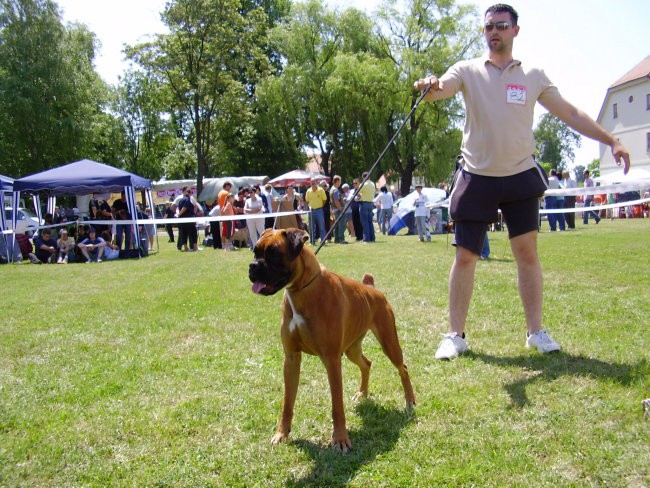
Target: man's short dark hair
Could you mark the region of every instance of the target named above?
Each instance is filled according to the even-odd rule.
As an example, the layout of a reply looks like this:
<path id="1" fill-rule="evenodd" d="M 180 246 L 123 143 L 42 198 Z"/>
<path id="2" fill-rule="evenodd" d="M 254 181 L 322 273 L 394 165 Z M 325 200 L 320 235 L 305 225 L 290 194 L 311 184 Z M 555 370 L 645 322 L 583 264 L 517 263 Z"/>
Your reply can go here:
<path id="1" fill-rule="evenodd" d="M 496 4 L 489 7 L 485 12 L 485 16 L 489 13 L 501 13 L 506 12 L 510 14 L 512 20 L 513 26 L 518 24 L 518 14 L 515 9 L 511 6 L 506 4 Z"/>

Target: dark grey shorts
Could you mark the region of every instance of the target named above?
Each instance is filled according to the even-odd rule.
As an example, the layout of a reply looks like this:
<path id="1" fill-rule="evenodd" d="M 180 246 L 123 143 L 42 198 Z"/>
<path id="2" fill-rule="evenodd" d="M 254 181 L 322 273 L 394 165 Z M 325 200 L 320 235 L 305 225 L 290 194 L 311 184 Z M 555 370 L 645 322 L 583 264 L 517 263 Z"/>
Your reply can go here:
<path id="1" fill-rule="evenodd" d="M 515 175 L 504 177 L 491 177 L 473 174 L 461 169 L 456 172 L 450 198 L 450 215 L 454 222 L 455 234 L 453 244 L 467 249 L 480 255 L 488 224 L 497 221 L 500 208 L 511 238 L 539 229 L 539 199 L 547 188 L 548 182 L 545 171 L 540 167 L 536 167 Z"/>

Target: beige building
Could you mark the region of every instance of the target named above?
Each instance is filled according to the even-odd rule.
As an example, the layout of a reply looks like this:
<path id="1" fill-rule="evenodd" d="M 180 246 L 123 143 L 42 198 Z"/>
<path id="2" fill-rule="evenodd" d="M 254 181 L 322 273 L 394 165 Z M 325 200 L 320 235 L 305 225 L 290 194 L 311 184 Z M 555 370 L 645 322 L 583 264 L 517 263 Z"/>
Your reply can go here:
<path id="1" fill-rule="evenodd" d="M 633 167 L 650 170 L 650 55 L 649 55 L 609 87 L 597 120 L 606 129 L 619 139 L 630 152 Z M 615 163 L 608 146 L 600 144 L 601 176 L 621 169 Z"/>

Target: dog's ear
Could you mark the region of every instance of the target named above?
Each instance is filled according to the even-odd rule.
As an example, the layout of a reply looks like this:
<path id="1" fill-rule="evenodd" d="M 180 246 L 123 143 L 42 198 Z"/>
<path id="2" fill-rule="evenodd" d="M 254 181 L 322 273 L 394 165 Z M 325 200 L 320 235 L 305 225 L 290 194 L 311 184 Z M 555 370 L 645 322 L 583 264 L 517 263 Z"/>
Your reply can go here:
<path id="1" fill-rule="evenodd" d="M 305 242 L 309 240 L 309 235 L 305 231 L 295 228 L 291 228 L 286 230 L 286 236 L 289 243 L 289 249 L 291 257 L 294 258 L 298 256 L 302 250 Z"/>
<path id="2" fill-rule="evenodd" d="M 260 238 L 266 234 L 271 234 L 275 231 L 274 230 L 273 228 L 267 228 L 269 229 L 265 229 L 264 232 L 258 237 Z"/>

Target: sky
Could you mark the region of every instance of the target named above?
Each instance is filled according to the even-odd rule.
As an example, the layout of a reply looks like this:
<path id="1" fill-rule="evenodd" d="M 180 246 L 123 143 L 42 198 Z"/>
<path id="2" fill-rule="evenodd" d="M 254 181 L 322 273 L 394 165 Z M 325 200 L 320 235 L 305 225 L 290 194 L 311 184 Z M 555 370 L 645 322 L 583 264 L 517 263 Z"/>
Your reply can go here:
<path id="1" fill-rule="evenodd" d="M 514 43 L 514 57 L 543 69 L 565 98 L 596 120 L 608 88 L 617 80 L 650 54 L 650 1 L 644 0 L 521 0 L 509 2 L 519 13 L 520 32 Z M 107 83 L 116 84 L 127 66 L 121 52 L 125 44 L 131 45 L 150 39 L 152 34 L 164 32 L 165 28 L 159 17 L 167 0 L 56 0 L 63 12 L 63 21 L 83 23 L 96 34 L 102 45 L 95 64 L 98 72 Z M 575 164 L 586 166 L 594 159 L 600 157 L 599 143 L 583 137 L 582 146 L 575 151 Z M 372 13 L 379 4 L 379 0 L 326 0 L 331 7 L 340 9 L 354 7 Z M 460 0 L 459 3 L 477 5 L 481 19 L 486 8 L 497 2 Z M 545 112 L 541 107 L 536 112 L 537 118 Z"/>

